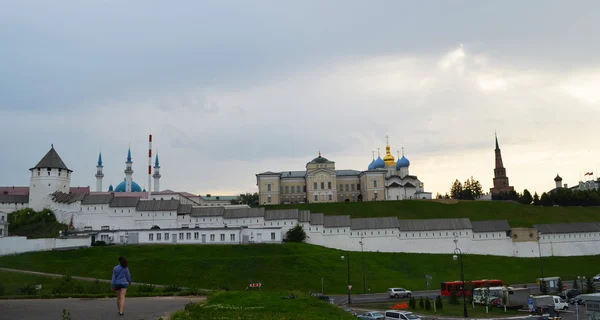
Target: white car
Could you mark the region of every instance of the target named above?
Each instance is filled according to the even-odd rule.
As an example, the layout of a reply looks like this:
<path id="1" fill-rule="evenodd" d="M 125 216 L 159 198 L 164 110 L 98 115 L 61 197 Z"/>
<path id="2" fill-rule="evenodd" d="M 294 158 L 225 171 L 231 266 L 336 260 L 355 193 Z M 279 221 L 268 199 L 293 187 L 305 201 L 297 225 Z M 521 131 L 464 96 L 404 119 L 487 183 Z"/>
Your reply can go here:
<path id="1" fill-rule="evenodd" d="M 600 280 L 600 274 L 597 274 L 597 275 L 593 277 L 593 282 L 599 282 Z"/>
<path id="2" fill-rule="evenodd" d="M 388 292 L 389 299 L 390 298 L 409 298 L 412 296 L 412 292 L 403 288 L 389 288 L 387 292 Z"/>
<path id="3" fill-rule="evenodd" d="M 411 312 L 407 311 L 391 310 L 387 310 L 385 313 L 385 320 L 391 320 L 389 319 L 396 320 L 420 320 L 422 319 L 415 315 Z"/>

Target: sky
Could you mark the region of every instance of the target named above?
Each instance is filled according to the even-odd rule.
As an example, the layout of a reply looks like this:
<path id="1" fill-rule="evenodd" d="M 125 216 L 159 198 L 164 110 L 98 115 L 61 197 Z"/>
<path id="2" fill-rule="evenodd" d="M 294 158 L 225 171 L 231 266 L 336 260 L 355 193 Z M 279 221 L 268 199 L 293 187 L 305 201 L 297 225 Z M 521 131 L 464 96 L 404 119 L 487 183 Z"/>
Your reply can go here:
<path id="1" fill-rule="evenodd" d="M 445 194 L 455 179 L 463 181 L 472 176 L 488 191 L 492 185 L 496 131 L 511 185 L 539 193 L 552 189 L 557 172 L 569 186 L 584 178 L 583 172 L 600 170 L 600 151 L 596 142 L 600 108 L 600 1 L 355 1 L 351 0 L 257 1 L 51 1 L 6 0 L 0 6 L 0 186 L 29 185 L 29 171 L 53 145 L 69 168 L 73 170 L 72 186 L 90 186 L 95 191 L 96 161 L 101 150 L 104 162 L 104 189 L 123 180 L 127 148 L 131 146 L 135 182 L 147 187 L 148 135 L 152 133 L 154 153 L 158 152 L 161 165 L 161 188 L 200 194 L 223 195 L 257 191 L 255 174 L 266 171 L 304 170 L 306 163 L 320 153 L 336 163 L 336 169 L 366 170 L 378 148 L 384 156 L 387 135 L 395 158 L 401 147 L 411 162 L 410 173 L 418 176 L 428 192 Z"/>

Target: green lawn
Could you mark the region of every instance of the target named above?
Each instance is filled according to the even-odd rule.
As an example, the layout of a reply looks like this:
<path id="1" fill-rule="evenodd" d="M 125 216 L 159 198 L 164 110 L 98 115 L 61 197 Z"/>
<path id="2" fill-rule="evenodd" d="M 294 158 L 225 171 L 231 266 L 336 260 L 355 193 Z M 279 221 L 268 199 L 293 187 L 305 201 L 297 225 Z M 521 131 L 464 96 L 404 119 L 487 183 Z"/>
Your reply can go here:
<path id="1" fill-rule="evenodd" d="M 429 310 L 419 307 L 419 300 L 417 299 L 416 309 L 410 311 L 419 315 L 433 315 L 447 317 L 463 317 L 463 308 L 462 299 L 458 305 L 449 304 L 446 298 L 444 299 L 442 309 L 438 309 L 434 310 L 432 301 L 431 305 L 431 309 Z M 503 308 L 499 308 L 489 307 L 487 313 L 485 306 L 477 305 L 474 307 L 470 304 L 467 305 L 467 310 L 469 317 L 485 318 L 490 317 L 508 317 L 520 315 L 527 315 L 527 313 L 509 309 L 505 312 Z M 390 310 L 392 306 L 401 301 L 393 300 L 392 302 L 388 303 L 355 304 L 350 307 L 361 314 L 360 310 L 372 310 L 381 311 Z"/>
<path id="2" fill-rule="evenodd" d="M 279 291 L 292 290 L 321 292 L 321 277 L 323 277 L 325 293 L 346 293 L 347 275 L 347 262 L 340 259 L 340 255 L 348 255 L 343 251 L 305 244 L 287 243 L 281 244 L 233 245 L 157 245 L 96 247 L 66 251 L 36 252 L 0 257 L 0 267 L 108 279 L 119 255 L 125 255 L 129 260 L 133 282 L 139 282 L 211 289 L 245 290 L 250 274 L 250 248 L 252 248 L 252 267 L 253 281 L 263 282 L 263 291 Z M 414 290 L 425 289 L 425 274 L 433 276 L 432 288 L 438 289 L 441 281 L 459 280 L 459 266 L 450 255 L 364 252 L 367 287 L 373 292 L 385 292 L 389 286 L 402 286 Z M 489 256 L 466 255 L 464 259 L 465 275 L 467 279 L 487 279 L 498 278 L 508 283 L 532 283 L 539 277 L 540 263 L 539 258 L 516 258 Z M 544 257 L 543 262 L 545 276 L 560 276 L 564 279 L 572 279 L 579 275 L 591 276 L 598 273 L 600 255 L 577 257 Z M 362 293 L 361 252 L 352 252 L 350 270 L 354 293 Z"/>
<path id="3" fill-rule="evenodd" d="M 278 293 L 255 292 L 222 292 L 208 297 L 208 302 L 187 306 L 185 311 L 175 313 L 170 319 L 175 320 L 184 320 L 201 319 L 205 320 L 228 319 L 282 320 L 296 320 L 357 319 L 351 315 L 332 305 L 315 298 L 294 291 L 295 299 L 283 299 L 282 297 L 291 295 L 287 292 Z"/>
<path id="4" fill-rule="evenodd" d="M 600 222 L 600 210 L 596 207 L 542 207 L 509 202 L 487 201 L 462 201 L 452 204 L 440 203 L 435 201 L 413 200 L 404 200 L 402 201 L 355 202 L 347 202 L 315 204 L 298 204 L 266 206 L 265 210 L 296 208 L 302 210 L 309 210 L 314 213 L 322 213 L 330 215 L 350 215 L 354 218 L 396 216 L 400 219 L 465 218 L 469 218 L 473 221 L 503 219 L 508 220 L 511 227 L 530 227 L 534 224 L 580 222 Z"/>

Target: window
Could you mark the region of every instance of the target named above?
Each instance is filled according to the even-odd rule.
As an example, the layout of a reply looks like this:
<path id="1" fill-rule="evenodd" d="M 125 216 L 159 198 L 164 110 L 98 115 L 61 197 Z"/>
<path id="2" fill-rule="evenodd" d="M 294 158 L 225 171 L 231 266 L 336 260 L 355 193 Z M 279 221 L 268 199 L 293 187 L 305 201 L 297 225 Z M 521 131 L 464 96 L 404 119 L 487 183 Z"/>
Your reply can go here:
<path id="1" fill-rule="evenodd" d="M 271 200 L 271 195 L 268 195 L 268 197 L 267 202 L 269 203 L 273 202 Z"/>
<path id="2" fill-rule="evenodd" d="M 295 193 L 295 186 L 291 186 L 291 193 Z"/>
<path id="3" fill-rule="evenodd" d="M 168 241 L 169 239 L 169 233 L 165 233 L 164 236 L 164 240 Z"/>
<path id="4" fill-rule="evenodd" d="M 199 232 L 195 232 L 194 235 L 194 239 L 197 240 L 199 239 Z"/>
<path id="5" fill-rule="evenodd" d="M 220 241 L 225 241 L 225 234 L 220 234 Z"/>
<path id="6" fill-rule="evenodd" d="M 376 191 L 374 194 L 374 198 L 377 199 L 378 199 L 378 195 Z"/>
<path id="7" fill-rule="evenodd" d="M 149 241 L 153 241 L 153 237 L 154 235 L 155 234 L 151 233 L 149 235 Z"/>
<path id="8" fill-rule="evenodd" d="M 324 190 L 325 188 L 325 183 L 323 182 L 321 182 L 321 190 Z"/>
<path id="9" fill-rule="evenodd" d="M 373 180 L 373 187 L 377 187 L 377 180 Z"/>
<path id="10" fill-rule="evenodd" d="M 267 191 L 272 191 L 271 188 L 271 184 L 267 184 Z"/>
<path id="11" fill-rule="evenodd" d="M 345 187 L 346 191 L 349 191 L 349 184 L 346 184 Z"/>
<path id="12" fill-rule="evenodd" d="M 230 234 L 230 241 L 233 241 L 231 242 L 235 241 L 235 234 Z"/>
<path id="13" fill-rule="evenodd" d="M 316 193 L 314 196 L 314 201 L 318 201 L 318 196 Z"/>
<path id="14" fill-rule="evenodd" d="M 272 232 L 271 235 L 271 240 L 275 240 L 275 232 Z"/>
<path id="15" fill-rule="evenodd" d="M 179 240 L 183 240 L 184 238 L 184 233 L 179 233 Z"/>
<path id="16" fill-rule="evenodd" d="M 332 199 L 332 194 L 330 194 L 328 195 L 330 202 Z"/>
<path id="17" fill-rule="evenodd" d="M 332 183 L 330 182 L 328 182 L 328 189 L 332 189 Z"/>
<path id="18" fill-rule="evenodd" d="M 357 190 L 360 191 L 360 184 L 355 185 L 357 186 Z"/>
<path id="19" fill-rule="evenodd" d="M 355 185 L 353 184 L 351 184 L 351 191 L 355 191 Z"/>
<path id="20" fill-rule="evenodd" d="M 289 186 L 285 186 L 285 193 L 289 193 Z"/>
<path id="21" fill-rule="evenodd" d="M 343 184 L 340 184 L 339 186 L 339 190 L 342 191 L 343 191 Z"/>
<path id="22" fill-rule="evenodd" d="M 314 182 L 313 185 L 313 189 L 316 189 L 314 190 L 318 189 L 317 182 Z"/>
<path id="23" fill-rule="evenodd" d="M 162 233 L 161 235 L 161 233 L 157 233 L 156 235 L 156 239 L 157 241 L 161 240 Z"/>
<path id="24" fill-rule="evenodd" d="M 216 235 L 212 234 L 210 236 L 210 241 L 213 242 L 215 241 L 215 236 Z"/>

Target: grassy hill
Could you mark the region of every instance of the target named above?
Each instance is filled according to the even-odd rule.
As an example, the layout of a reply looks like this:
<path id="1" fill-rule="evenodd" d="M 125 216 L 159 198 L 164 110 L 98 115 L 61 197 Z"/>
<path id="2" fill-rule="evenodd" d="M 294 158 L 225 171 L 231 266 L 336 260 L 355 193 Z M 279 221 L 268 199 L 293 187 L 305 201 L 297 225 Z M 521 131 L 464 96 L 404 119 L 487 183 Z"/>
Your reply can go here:
<path id="1" fill-rule="evenodd" d="M 345 293 L 347 281 L 347 262 L 340 259 L 341 255 L 348 255 L 343 251 L 305 244 L 281 244 L 233 245 L 160 245 L 97 247 L 67 251 L 39 252 L 0 257 L 0 267 L 82 276 L 103 279 L 110 279 L 112 267 L 116 264 L 118 255 L 125 255 L 129 260 L 133 281 L 158 284 L 211 289 L 226 288 L 232 290 L 245 290 L 250 274 L 250 248 L 252 252 L 252 272 L 254 281 L 263 283 L 263 290 L 271 291 L 299 290 L 321 292 L 321 277 L 323 277 L 325 293 Z M 433 288 L 439 288 L 439 282 L 459 279 L 459 264 L 452 260 L 452 255 L 389 253 L 370 253 L 364 253 L 366 285 L 374 292 L 384 292 L 389 286 L 404 286 L 414 290 L 425 289 L 425 274 L 433 276 Z M 530 283 L 540 276 L 540 261 L 536 258 L 515 258 L 469 255 L 464 258 L 465 275 L 468 280 L 499 278 L 508 283 Z M 572 279 L 577 276 L 593 276 L 599 272 L 600 256 L 581 257 L 548 257 L 543 259 L 545 276 L 560 276 L 564 279 Z M 352 251 L 350 270 L 354 293 L 362 293 L 362 253 Z"/>
<path id="2" fill-rule="evenodd" d="M 524 205 L 512 202 L 486 201 L 444 201 L 404 200 L 402 201 L 355 202 L 346 202 L 315 204 L 298 204 L 267 206 L 265 210 L 296 208 L 302 210 L 309 210 L 314 213 L 322 213 L 332 215 L 350 215 L 354 218 L 396 216 L 400 219 L 465 218 L 469 218 L 473 221 L 499 219 L 507 219 L 512 227 L 530 227 L 534 224 L 580 222 L 600 222 L 600 209 L 596 207 L 544 207 L 529 205 Z"/>

